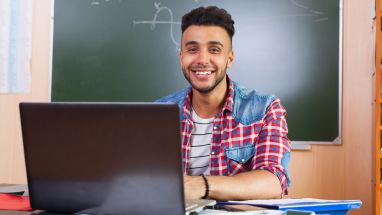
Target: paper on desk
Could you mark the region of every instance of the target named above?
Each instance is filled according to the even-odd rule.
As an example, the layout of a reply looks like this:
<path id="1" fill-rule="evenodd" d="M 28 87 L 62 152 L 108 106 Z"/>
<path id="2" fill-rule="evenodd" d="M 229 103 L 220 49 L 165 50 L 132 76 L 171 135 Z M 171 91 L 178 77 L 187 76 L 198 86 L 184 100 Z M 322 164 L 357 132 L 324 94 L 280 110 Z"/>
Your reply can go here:
<path id="1" fill-rule="evenodd" d="M 17 196 L 9 194 L 0 194 L 0 210 L 32 210 L 31 206 L 30 208 L 30 204 L 29 197 L 27 196 Z"/>
<path id="2" fill-rule="evenodd" d="M 248 211 L 230 212 L 222 210 L 213 210 L 207 209 L 197 214 L 204 215 L 213 215 L 217 214 L 218 215 L 222 214 L 227 215 L 225 214 L 232 215 L 284 215 L 285 212 L 274 210 L 264 210 L 252 211 Z"/>
<path id="3" fill-rule="evenodd" d="M 228 203 L 246 204 L 249 205 L 282 205 L 286 204 L 305 203 L 307 202 L 312 203 L 319 203 L 334 202 L 338 202 L 338 200 L 328 200 L 309 198 L 301 198 L 297 199 L 290 198 L 292 199 L 275 199 L 261 200 L 257 200 L 237 201 L 228 201 Z"/>

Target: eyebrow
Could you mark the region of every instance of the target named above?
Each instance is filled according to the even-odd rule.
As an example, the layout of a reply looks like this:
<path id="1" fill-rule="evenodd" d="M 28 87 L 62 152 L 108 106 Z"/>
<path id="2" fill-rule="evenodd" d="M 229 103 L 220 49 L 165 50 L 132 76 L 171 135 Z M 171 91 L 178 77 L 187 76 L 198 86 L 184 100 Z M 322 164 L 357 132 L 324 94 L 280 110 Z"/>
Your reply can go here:
<path id="1" fill-rule="evenodd" d="M 206 44 L 211 45 L 217 45 L 223 47 L 225 46 L 220 42 L 218 41 L 210 41 Z M 185 46 L 194 45 L 198 44 L 198 42 L 194 41 L 189 41 L 185 43 Z"/>
<path id="2" fill-rule="evenodd" d="M 189 41 L 185 43 L 185 46 L 194 45 L 199 44 L 195 41 Z"/>
<path id="3" fill-rule="evenodd" d="M 210 45 L 217 45 L 223 47 L 225 46 L 220 42 L 218 41 L 211 41 L 207 43 Z"/>

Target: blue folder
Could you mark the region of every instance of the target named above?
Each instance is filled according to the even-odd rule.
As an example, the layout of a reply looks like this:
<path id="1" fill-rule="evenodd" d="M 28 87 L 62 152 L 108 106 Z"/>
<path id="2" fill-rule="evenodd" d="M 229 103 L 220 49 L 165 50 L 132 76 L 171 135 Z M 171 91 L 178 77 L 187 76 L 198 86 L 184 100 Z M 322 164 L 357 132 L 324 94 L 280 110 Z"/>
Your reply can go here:
<path id="1" fill-rule="evenodd" d="M 346 214 L 348 210 L 361 208 L 362 202 L 359 200 L 330 200 L 316 199 L 306 198 L 308 199 L 285 199 L 289 202 L 283 203 L 284 200 L 261 200 L 239 201 L 231 201 L 225 202 L 221 201 L 216 204 L 221 205 L 227 205 L 238 204 L 251 205 L 270 209 L 274 209 L 283 211 L 292 210 L 296 210 L 311 211 L 317 214 Z M 297 200 L 294 203 L 293 200 Z"/>

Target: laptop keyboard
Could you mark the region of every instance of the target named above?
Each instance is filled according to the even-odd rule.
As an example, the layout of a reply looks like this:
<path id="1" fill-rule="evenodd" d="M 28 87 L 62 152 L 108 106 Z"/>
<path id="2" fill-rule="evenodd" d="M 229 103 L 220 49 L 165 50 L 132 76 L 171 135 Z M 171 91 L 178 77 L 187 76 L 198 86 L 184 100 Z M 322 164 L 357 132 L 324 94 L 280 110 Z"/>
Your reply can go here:
<path id="1" fill-rule="evenodd" d="M 186 203 L 186 209 L 185 207 L 186 211 L 188 211 L 198 206 L 198 204 Z"/>

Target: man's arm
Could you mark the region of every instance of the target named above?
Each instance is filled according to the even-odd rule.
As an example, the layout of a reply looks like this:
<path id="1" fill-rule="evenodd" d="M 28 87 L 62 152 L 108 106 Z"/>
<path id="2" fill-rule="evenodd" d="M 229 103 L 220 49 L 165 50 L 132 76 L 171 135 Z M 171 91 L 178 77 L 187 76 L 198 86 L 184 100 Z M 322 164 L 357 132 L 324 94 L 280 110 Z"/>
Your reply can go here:
<path id="1" fill-rule="evenodd" d="M 282 194 L 282 191 L 279 179 L 272 173 L 266 170 L 255 170 L 247 172 L 241 173 L 233 176 L 207 176 L 209 187 L 209 193 L 208 198 L 219 200 L 239 200 L 258 199 L 281 198 Z M 205 193 L 205 182 L 201 176 L 184 176 L 185 193 L 186 199 L 199 199 L 203 197 Z"/>
<path id="2" fill-rule="evenodd" d="M 264 120 L 264 125 L 259 135 L 259 139 L 255 147 L 257 152 L 252 159 L 252 170 L 247 172 L 240 173 L 233 176 L 208 176 L 209 190 L 209 198 L 220 200 L 239 200 L 258 199 L 281 198 L 283 193 L 287 194 L 288 181 L 286 168 L 289 161 L 290 142 L 287 136 L 288 131 L 285 117 L 286 113 L 279 100 L 275 100 L 268 108 Z M 205 192 L 205 185 L 202 176 L 185 176 L 185 192 L 186 198 L 200 198 L 204 196 Z"/>

